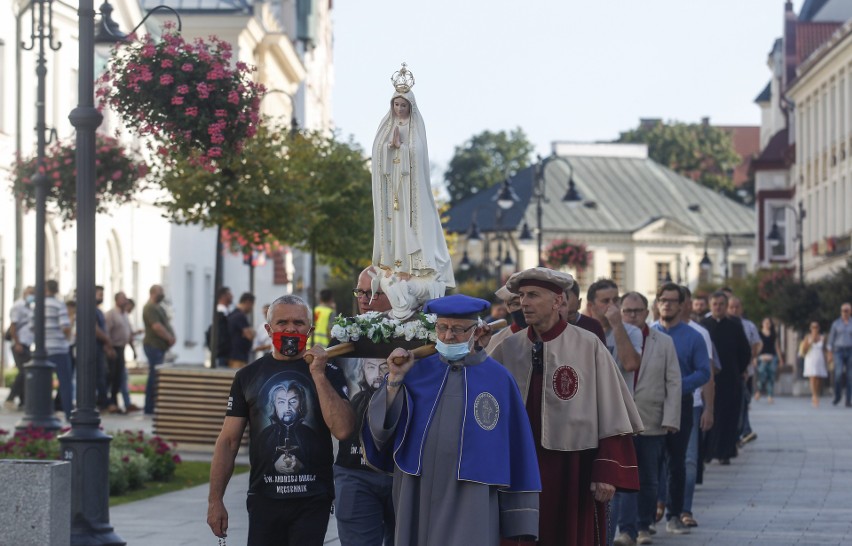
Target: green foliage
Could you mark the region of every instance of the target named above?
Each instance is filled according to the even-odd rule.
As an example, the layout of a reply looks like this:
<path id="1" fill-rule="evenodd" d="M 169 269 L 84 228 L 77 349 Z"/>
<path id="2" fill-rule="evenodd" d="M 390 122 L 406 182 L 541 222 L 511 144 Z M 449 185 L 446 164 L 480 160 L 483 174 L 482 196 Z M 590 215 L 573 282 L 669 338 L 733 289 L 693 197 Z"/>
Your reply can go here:
<path id="1" fill-rule="evenodd" d="M 343 142 L 317 132 L 290 133 L 279 128 L 261 125 L 256 136 L 246 141 L 243 155 L 230 155 L 217 162 L 218 170 L 211 172 L 192 157 L 181 158 L 164 166 L 161 175 L 161 185 L 170 193 L 160 204 L 165 208 L 167 217 L 176 222 L 213 227 L 220 226 L 228 232 L 232 250 L 245 253 L 255 249 L 268 251 L 271 245 L 288 244 L 307 252 L 316 251 L 320 259 L 336 271 L 349 275 L 358 268 L 368 265 L 372 247 L 372 208 L 371 177 L 361 149 L 351 141 Z"/>
<path id="2" fill-rule="evenodd" d="M 10 437 L 8 431 L 0 430 L 0 459 L 37 459 L 54 460 L 59 459 L 60 447 L 55 433 L 31 426 L 23 430 L 16 430 Z"/>
<path id="3" fill-rule="evenodd" d="M 371 262 L 373 235 L 372 178 L 361 148 L 351 140 L 344 142 L 317 132 L 301 132 L 291 136 L 287 142 L 286 191 L 295 202 L 297 210 L 292 217 L 282 217 L 274 232 L 283 241 L 306 252 L 316 251 L 322 262 L 332 267 L 334 274 L 338 276 L 356 275 Z"/>
<path id="4" fill-rule="evenodd" d="M 143 454 L 132 451 L 111 449 L 109 455 L 109 487 L 110 495 L 121 495 L 128 491 L 141 488 L 150 478 L 150 462 Z"/>
<path id="5" fill-rule="evenodd" d="M 461 281 L 457 280 L 457 285 L 453 291 L 454 293 L 458 293 L 491 301 L 495 298 L 494 292 L 498 289 L 497 280 L 491 275 L 486 277 L 469 277 Z"/>
<path id="6" fill-rule="evenodd" d="M 138 453 L 145 457 L 149 462 L 150 479 L 160 481 L 168 481 L 173 477 L 177 463 L 181 462 L 180 458 L 163 439 L 158 436 L 149 436 L 140 431 L 132 431 L 127 430 L 113 433 L 113 439 L 111 443 L 111 452 L 122 453 Z"/>
<path id="7" fill-rule="evenodd" d="M 461 146 L 457 146 L 444 177 L 450 197 L 450 203 L 454 204 L 466 197 L 492 186 L 503 180 L 512 173 L 530 165 L 530 156 L 534 149 L 521 128 L 517 128 L 507 133 L 506 131 L 492 132 L 487 130 L 475 135 Z"/>
<path id="8" fill-rule="evenodd" d="M 120 495 L 129 490 L 141 488 L 148 480 L 169 481 L 174 477 L 177 466 L 182 460 L 161 437 L 147 435 L 140 431 L 123 431 L 113 433 L 113 439 L 110 446 L 109 465 L 109 486 L 111 495 Z M 0 429 L 0 459 L 35 459 L 56 460 L 60 458 L 60 444 L 56 434 L 31 427 L 22 431 L 16 431 L 11 435 L 6 431 Z"/>
<path id="9" fill-rule="evenodd" d="M 807 284 L 801 284 L 790 269 L 773 268 L 759 271 L 743 279 L 731 280 L 730 285 L 736 295 L 742 300 L 744 309 L 750 319 L 756 323 L 768 316 L 777 318 L 783 323 L 801 332 L 806 332 L 811 321 L 817 321 L 825 331 L 839 314 L 840 307 L 843 302 L 852 301 L 852 257 L 846 265 L 833 275 Z"/>
<path id="10" fill-rule="evenodd" d="M 261 125 L 256 136 L 246 141 L 243 154 L 229 154 L 217 162 L 219 169 L 212 172 L 202 165 L 192 156 L 178 156 L 162 165 L 158 177 L 167 194 L 158 204 L 164 208 L 166 217 L 177 223 L 199 225 L 211 228 L 220 227 L 251 243 L 242 251 L 250 251 L 253 247 L 278 242 L 271 230 L 285 218 L 292 218 L 297 211 L 297 204 L 288 193 L 285 173 L 287 166 L 284 149 L 287 134 L 277 128 Z"/>
<path id="11" fill-rule="evenodd" d="M 735 199 L 740 199 L 734 190 L 732 178 L 733 169 L 743 161 L 734 149 L 731 135 L 723 130 L 706 124 L 690 124 L 679 122 L 659 123 L 652 125 L 639 127 L 622 133 L 617 142 L 632 143 L 647 143 L 650 159 L 667 166 L 682 175 L 686 176 L 715 191 L 722 192 Z"/>

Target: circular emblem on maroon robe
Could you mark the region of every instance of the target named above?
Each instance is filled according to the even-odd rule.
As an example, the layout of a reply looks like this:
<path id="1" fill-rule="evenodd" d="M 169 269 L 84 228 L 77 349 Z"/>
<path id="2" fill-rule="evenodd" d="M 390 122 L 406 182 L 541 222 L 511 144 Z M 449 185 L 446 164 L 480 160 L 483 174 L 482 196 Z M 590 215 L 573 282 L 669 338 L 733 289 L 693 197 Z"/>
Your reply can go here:
<path id="1" fill-rule="evenodd" d="M 579 385 L 579 378 L 577 372 L 571 367 L 566 365 L 558 368 L 553 375 L 553 389 L 556 395 L 562 400 L 569 400 L 573 398 L 578 391 Z"/>
<path id="2" fill-rule="evenodd" d="M 499 405 L 495 397 L 491 394 L 487 392 L 483 392 L 476 397 L 474 404 L 474 414 L 477 424 L 483 429 L 487 431 L 493 430 L 498 422 L 500 410 Z"/>

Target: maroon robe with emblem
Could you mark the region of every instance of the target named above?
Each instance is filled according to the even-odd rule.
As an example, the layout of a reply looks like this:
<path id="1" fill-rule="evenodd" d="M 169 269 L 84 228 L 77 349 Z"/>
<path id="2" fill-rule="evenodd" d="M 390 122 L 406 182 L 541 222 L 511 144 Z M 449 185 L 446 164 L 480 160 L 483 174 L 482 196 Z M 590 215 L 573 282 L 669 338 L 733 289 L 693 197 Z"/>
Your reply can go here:
<path id="1" fill-rule="evenodd" d="M 642 430 L 641 420 L 623 381 L 604 346 L 598 352 L 595 338 L 585 332 L 571 342 L 585 345 L 575 354 L 585 354 L 590 362 L 573 362 L 566 372 L 562 361 L 544 367 L 544 371 L 532 371 L 531 353 L 523 349 L 534 342 L 534 333 L 530 327 L 525 332 L 514 335 L 514 343 L 502 343 L 492 356 L 511 370 L 521 386 L 535 441 L 543 487 L 540 497 L 539 544 L 543 546 L 606 545 L 606 504 L 595 502 L 590 489 L 591 482 L 610 484 L 621 490 L 639 490 L 637 463 L 631 435 Z M 542 432 L 548 426 L 543 424 L 542 408 L 547 404 L 552 425 L 569 406 L 544 400 L 543 387 L 546 383 L 560 401 L 573 400 L 581 389 L 595 388 L 597 403 L 612 407 L 625 406 L 614 411 L 595 411 L 601 422 L 592 427 L 596 446 L 584 449 L 550 449 L 543 447 Z M 560 322 L 541 338 L 546 344 L 555 340 L 567 329 L 567 322 Z M 566 422 L 561 428 L 567 435 L 571 435 L 572 425 Z M 559 440 L 547 439 L 548 445 Z M 559 366 L 554 373 L 552 366 Z"/>

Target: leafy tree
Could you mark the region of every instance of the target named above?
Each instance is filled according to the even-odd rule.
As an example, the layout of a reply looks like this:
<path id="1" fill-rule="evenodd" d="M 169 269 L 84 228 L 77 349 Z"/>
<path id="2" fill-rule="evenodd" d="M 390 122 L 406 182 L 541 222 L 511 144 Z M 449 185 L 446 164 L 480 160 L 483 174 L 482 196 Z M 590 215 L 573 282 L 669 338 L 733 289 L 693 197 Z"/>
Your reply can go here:
<path id="1" fill-rule="evenodd" d="M 507 175 L 528 166 L 534 148 L 521 128 L 516 128 L 508 133 L 504 131 L 495 132 L 487 131 L 475 135 L 461 146 L 457 146 L 444 177 L 450 197 L 450 203 L 454 204 L 468 196 L 487 188 L 505 179 Z"/>
<path id="2" fill-rule="evenodd" d="M 228 231 L 233 250 L 243 252 L 277 243 L 286 244 L 318 255 L 321 260 L 348 273 L 370 260 L 372 239 L 371 178 L 362 152 L 356 145 L 314 132 L 292 133 L 262 125 L 256 136 L 247 140 L 243 153 L 223 156 L 212 170 L 191 158 L 180 158 L 163 167 L 160 174 L 161 184 L 169 193 L 160 203 L 165 208 L 167 217 L 176 222 L 223 228 Z"/>
<path id="3" fill-rule="evenodd" d="M 372 187 L 370 172 L 362 150 L 353 141 L 344 142 L 316 133 L 303 132 L 294 135 L 288 140 L 287 163 L 284 176 L 287 181 L 287 191 L 298 204 L 296 215 L 283 219 L 276 233 L 290 244 L 307 252 L 314 252 L 340 276 L 350 276 L 369 264 L 372 255 L 373 227 Z"/>
<path id="4" fill-rule="evenodd" d="M 734 199 L 743 200 L 735 191 L 732 179 L 733 169 L 741 163 L 741 158 L 734 149 L 731 135 L 723 130 L 706 124 L 690 124 L 679 122 L 646 124 L 622 133 L 617 142 L 647 144 L 649 156 L 655 161 L 667 166 L 682 175 L 686 176 L 715 191 L 719 191 Z"/>

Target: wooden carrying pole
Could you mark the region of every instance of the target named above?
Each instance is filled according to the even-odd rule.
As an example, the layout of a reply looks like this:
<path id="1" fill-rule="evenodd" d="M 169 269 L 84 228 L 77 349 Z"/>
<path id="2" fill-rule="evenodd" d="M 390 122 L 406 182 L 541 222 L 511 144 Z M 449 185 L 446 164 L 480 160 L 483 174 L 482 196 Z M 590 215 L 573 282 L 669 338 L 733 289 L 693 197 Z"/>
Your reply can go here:
<path id="1" fill-rule="evenodd" d="M 327 350 L 329 358 L 333 358 L 342 356 L 355 351 L 355 343 L 349 342 L 333 346 Z M 435 344 L 428 344 L 416 348 L 410 351 L 415 359 L 420 359 L 436 353 Z M 487 324 L 492 330 L 498 330 L 507 327 L 508 323 L 504 318 Z M 310 364 L 313 359 L 313 355 L 307 353 L 304 360 Z M 397 357 L 394 361 L 395 364 L 400 365 L 406 361 L 401 357 Z"/>

